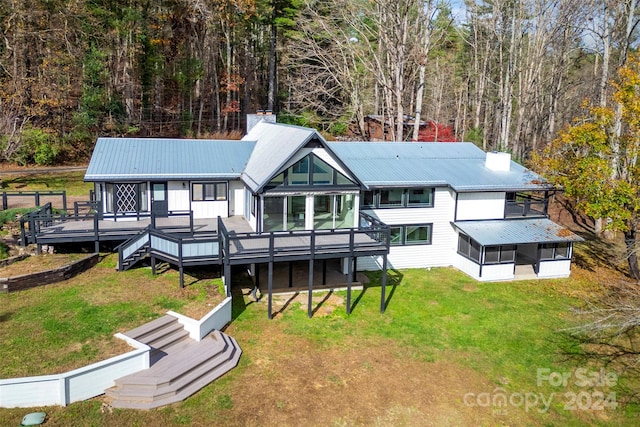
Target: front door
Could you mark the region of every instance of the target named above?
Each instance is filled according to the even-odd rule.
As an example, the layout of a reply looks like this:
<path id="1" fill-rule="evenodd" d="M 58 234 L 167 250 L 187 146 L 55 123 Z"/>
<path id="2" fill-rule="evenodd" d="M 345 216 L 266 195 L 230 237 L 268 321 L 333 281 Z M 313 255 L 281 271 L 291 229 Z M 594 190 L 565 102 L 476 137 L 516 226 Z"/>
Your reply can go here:
<path id="1" fill-rule="evenodd" d="M 168 216 L 167 186 L 167 182 L 156 182 L 152 184 L 151 198 L 152 206 L 152 213 L 159 217 L 164 217 Z"/>

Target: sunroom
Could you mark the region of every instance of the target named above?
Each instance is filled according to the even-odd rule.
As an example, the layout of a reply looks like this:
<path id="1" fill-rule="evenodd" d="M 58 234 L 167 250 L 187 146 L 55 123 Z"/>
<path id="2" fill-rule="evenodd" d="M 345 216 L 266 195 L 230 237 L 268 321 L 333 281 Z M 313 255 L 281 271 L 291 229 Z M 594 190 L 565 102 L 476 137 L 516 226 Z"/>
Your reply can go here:
<path id="1" fill-rule="evenodd" d="M 347 173 L 341 166 L 331 159 L 324 150 L 314 150 L 298 160 L 294 159 L 264 187 L 264 191 L 260 197 L 262 217 L 262 232 L 352 228 L 357 226 L 359 185 L 347 177 Z"/>
<path id="2" fill-rule="evenodd" d="M 453 265 L 477 280 L 486 281 L 538 278 L 569 277 L 573 243 L 584 240 L 572 232 L 546 218 L 536 218 L 538 219 L 462 221 L 451 223 L 458 232 L 457 254 Z"/>

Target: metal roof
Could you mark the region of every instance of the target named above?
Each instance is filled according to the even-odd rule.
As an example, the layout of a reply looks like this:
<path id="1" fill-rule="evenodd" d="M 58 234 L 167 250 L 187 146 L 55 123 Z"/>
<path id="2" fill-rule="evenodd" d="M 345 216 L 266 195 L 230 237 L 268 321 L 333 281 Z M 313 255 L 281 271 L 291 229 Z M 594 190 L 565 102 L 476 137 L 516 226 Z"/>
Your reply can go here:
<path id="1" fill-rule="evenodd" d="M 211 179 L 238 178 L 243 170 L 255 146 L 255 142 L 190 139 L 130 138 L 99 138 L 94 149 L 85 177 L 86 181 L 157 179 Z"/>
<path id="2" fill-rule="evenodd" d="M 539 189 L 549 187 L 541 176 L 512 161 L 509 171 L 492 171 L 485 166 L 486 153 L 472 143 L 454 143 L 350 142 L 335 142 L 328 145 L 367 187 L 422 185 L 429 186 L 448 185 L 457 191 L 519 191 Z"/>
<path id="3" fill-rule="evenodd" d="M 516 244 L 569 242 L 582 241 L 583 239 L 566 228 L 557 224 L 550 220 L 545 218 L 537 218 L 535 219 L 491 220 L 463 221 L 454 222 L 453 225 L 459 230 L 484 246 Z"/>

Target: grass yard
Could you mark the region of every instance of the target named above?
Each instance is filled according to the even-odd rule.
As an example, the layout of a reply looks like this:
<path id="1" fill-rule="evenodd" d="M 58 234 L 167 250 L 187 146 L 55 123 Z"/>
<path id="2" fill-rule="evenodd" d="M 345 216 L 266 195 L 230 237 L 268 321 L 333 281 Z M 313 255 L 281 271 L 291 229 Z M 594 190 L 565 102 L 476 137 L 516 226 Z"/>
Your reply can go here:
<path id="1" fill-rule="evenodd" d="M 93 189 L 93 183 L 83 182 L 85 171 L 74 171 L 72 172 L 57 172 L 37 174 L 21 175 L 18 174 L 14 175 L 3 176 L 1 181 L 2 187 L 2 191 L 54 191 L 65 190 L 68 196 L 80 196 L 84 197 L 88 200 L 89 191 Z"/>
<path id="2" fill-rule="evenodd" d="M 276 315 L 270 322 L 266 317 L 266 298 L 255 304 L 234 289 L 234 320 L 227 329 L 244 350 L 239 367 L 180 404 L 146 412 L 119 410 L 102 413 L 100 398 L 60 408 L 0 409 L 0 425 L 17 425 L 24 413 L 42 409 L 49 413 L 48 426 L 178 426 L 182 425 L 309 426 L 576 425 L 638 425 L 635 406 L 601 409 L 596 405 L 600 391 L 606 396 L 625 380 L 622 374 L 614 387 L 587 387 L 576 382 L 575 368 L 585 368 L 587 373 L 597 372 L 599 365 L 584 366 L 563 358 L 559 349 L 567 342 L 559 330 L 573 324 L 569 308 L 579 303 L 578 296 L 595 291 L 586 271 L 572 279 L 503 283 L 478 283 L 451 269 L 393 271 L 388 289 L 389 303 L 386 314 L 379 314 L 379 274 L 371 275 L 372 285 L 353 295 L 355 306 L 351 316 L 346 317 L 343 292 L 314 296 L 315 317 L 307 319 L 306 296 L 276 298 Z M 1 296 L 0 329 L 5 344 L 0 348 L 1 377 L 41 374 L 35 370 L 58 368 L 73 361 L 90 359 L 96 347 L 115 345 L 112 334 L 137 325 L 170 309 L 178 311 L 200 297 L 199 281 L 185 291 L 179 291 L 177 275 L 172 270 L 154 279 L 146 268 L 120 273 L 113 272 L 115 260 L 110 255 L 91 271 L 62 284 Z M 551 386 L 547 379 L 556 375 L 569 374 L 567 385 Z M 502 406 L 499 397 L 503 395 L 510 399 Z M 572 402 L 572 396 L 580 396 L 581 402 Z"/>

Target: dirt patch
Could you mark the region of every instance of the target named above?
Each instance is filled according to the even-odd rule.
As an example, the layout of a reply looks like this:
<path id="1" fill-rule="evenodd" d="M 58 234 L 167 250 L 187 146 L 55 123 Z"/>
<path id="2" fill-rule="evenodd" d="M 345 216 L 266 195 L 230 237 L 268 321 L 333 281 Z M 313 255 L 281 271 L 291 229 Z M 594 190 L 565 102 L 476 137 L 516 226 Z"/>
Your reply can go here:
<path id="1" fill-rule="evenodd" d="M 43 254 L 41 255 L 33 255 L 28 257 L 23 260 L 15 262 L 9 265 L 0 268 L 0 277 L 8 277 L 17 276 L 41 272 L 58 268 L 69 264 L 86 256 L 86 254 Z"/>
<path id="2" fill-rule="evenodd" d="M 312 294 L 312 310 L 314 310 L 314 317 L 323 317 L 329 315 L 334 312 L 337 307 L 344 307 L 344 299 L 330 291 L 328 292 L 316 293 Z M 306 312 L 308 311 L 308 292 L 300 293 L 276 294 L 273 297 L 273 310 L 274 316 L 290 307 L 295 307 Z"/>
<path id="3" fill-rule="evenodd" d="M 244 354 L 250 361 L 250 365 L 229 391 L 232 396 L 241 396 L 240 400 L 234 400 L 233 409 L 228 412 L 228 424 L 249 426 L 348 425 L 387 426 L 431 426 L 500 424 L 522 419 L 526 414 L 512 412 L 496 414 L 489 408 L 465 404 L 464 397 L 466 393 L 492 392 L 497 386 L 479 373 L 447 359 L 429 363 L 406 354 L 391 341 L 375 341 L 351 347 L 326 349 L 306 340 L 284 334 L 275 326 L 261 336 L 266 342 L 257 349 L 255 354 Z"/>

